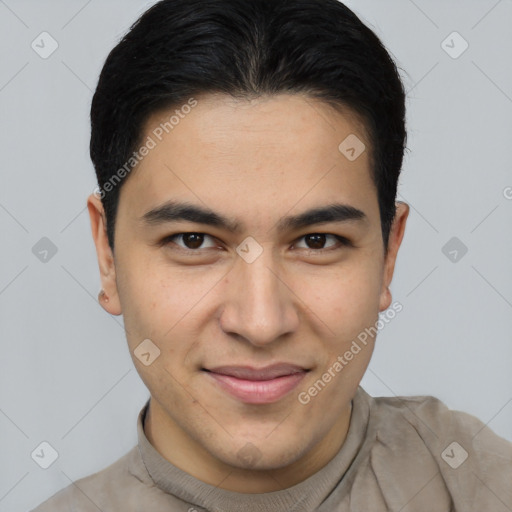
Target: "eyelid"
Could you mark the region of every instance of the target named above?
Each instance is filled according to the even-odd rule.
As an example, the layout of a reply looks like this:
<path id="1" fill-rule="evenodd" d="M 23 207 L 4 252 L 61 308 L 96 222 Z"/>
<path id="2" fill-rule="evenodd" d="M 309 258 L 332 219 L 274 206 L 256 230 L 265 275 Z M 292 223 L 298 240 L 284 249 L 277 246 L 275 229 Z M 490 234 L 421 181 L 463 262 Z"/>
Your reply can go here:
<path id="1" fill-rule="evenodd" d="M 301 250 L 307 251 L 310 253 L 316 253 L 320 254 L 329 251 L 339 249 L 343 247 L 354 247 L 354 245 L 350 240 L 343 236 L 332 233 L 320 232 L 311 232 L 303 235 L 295 240 L 301 240 L 310 235 L 324 235 L 327 237 L 332 237 L 336 239 L 338 243 L 332 246 L 325 248 L 320 249 L 302 248 L 298 248 Z"/>
<path id="2" fill-rule="evenodd" d="M 216 237 L 213 236 L 206 233 L 195 231 L 188 231 L 184 232 L 180 232 L 165 236 L 160 243 L 161 246 L 166 246 L 171 243 L 173 243 L 177 246 L 178 250 L 189 252 L 195 252 L 199 253 L 201 250 L 212 249 L 218 247 L 218 243 L 214 246 L 216 247 L 212 246 L 198 249 L 191 249 L 177 244 L 173 239 L 174 239 L 183 235 L 192 234 L 202 235 L 206 238 L 207 237 L 213 240 L 216 240 Z"/>

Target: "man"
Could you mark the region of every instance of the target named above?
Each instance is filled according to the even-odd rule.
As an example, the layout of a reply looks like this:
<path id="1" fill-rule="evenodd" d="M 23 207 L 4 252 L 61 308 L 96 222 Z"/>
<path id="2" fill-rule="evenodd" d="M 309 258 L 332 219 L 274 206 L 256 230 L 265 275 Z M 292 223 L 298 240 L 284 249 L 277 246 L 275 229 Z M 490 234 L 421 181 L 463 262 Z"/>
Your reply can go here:
<path id="1" fill-rule="evenodd" d="M 101 73 L 91 110 L 91 153 L 100 189 L 87 200 L 102 282 L 101 303 L 110 314 L 123 314 L 130 354 L 151 396 L 137 419 L 138 446 L 104 470 L 73 483 L 40 506 L 35 511 L 297 511 L 512 511 L 512 446 L 471 415 L 453 411 L 433 397 L 371 398 L 359 385 L 372 355 L 380 313 L 400 310 L 389 289 L 410 208 L 395 201 L 405 142 L 405 95 L 395 64 L 376 36 L 349 9 L 335 0 L 163 0 L 149 9 L 110 54 Z"/>

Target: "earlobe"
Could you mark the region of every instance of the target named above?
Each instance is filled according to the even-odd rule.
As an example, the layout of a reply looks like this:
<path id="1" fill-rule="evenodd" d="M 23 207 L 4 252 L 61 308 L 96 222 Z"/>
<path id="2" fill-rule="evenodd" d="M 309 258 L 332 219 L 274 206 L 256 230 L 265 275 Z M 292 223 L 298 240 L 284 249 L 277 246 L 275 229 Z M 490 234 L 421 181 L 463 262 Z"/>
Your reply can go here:
<path id="1" fill-rule="evenodd" d="M 115 264 L 113 254 L 108 242 L 106 227 L 106 218 L 102 202 L 94 193 L 88 197 L 87 204 L 90 218 L 92 235 L 95 244 L 99 268 L 102 289 L 98 297 L 100 305 L 109 313 L 113 315 L 120 315 L 122 312 L 117 289 Z"/>
<path id="2" fill-rule="evenodd" d="M 107 303 L 109 302 L 109 298 L 105 291 L 102 289 L 101 289 L 98 295 L 98 300 L 101 304 L 101 302 Z"/>
<path id="3" fill-rule="evenodd" d="M 392 298 L 391 292 L 388 286 L 386 288 L 382 290 L 380 298 L 379 308 L 379 312 L 382 312 L 389 308 L 391 304 Z"/>

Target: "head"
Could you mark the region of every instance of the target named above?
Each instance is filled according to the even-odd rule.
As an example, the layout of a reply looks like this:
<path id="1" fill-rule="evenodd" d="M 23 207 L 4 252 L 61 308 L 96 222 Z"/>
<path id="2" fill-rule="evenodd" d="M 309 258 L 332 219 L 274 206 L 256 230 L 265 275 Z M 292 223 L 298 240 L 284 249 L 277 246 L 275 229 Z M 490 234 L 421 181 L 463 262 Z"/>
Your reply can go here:
<path id="1" fill-rule="evenodd" d="M 370 360 L 376 336 L 372 333 L 355 350 L 353 343 L 392 302 L 389 287 L 409 210 L 395 199 L 405 144 L 405 95 L 395 64 L 375 34 L 338 0 L 163 0 L 146 11 L 108 56 L 91 107 L 91 154 L 100 190 L 89 197 L 88 204 L 104 289 L 110 300 L 103 305 L 111 314 L 123 314 L 132 360 L 150 392 L 156 418 L 179 435 L 190 450 L 217 465 L 248 470 L 277 470 L 298 462 L 337 430 Z M 245 368 L 248 372 L 289 372 L 260 398 L 250 391 L 233 393 L 231 380 L 222 372 L 225 366 Z M 342 358 L 352 349 L 353 358 Z"/>

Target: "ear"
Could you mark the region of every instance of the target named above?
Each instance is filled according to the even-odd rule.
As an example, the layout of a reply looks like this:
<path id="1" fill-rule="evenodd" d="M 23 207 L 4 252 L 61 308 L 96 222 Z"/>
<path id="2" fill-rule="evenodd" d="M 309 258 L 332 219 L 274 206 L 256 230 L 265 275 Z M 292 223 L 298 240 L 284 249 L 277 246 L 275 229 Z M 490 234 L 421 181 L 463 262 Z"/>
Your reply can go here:
<path id="1" fill-rule="evenodd" d="M 101 306 L 109 313 L 113 315 L 120 315 L 122 312 L 118 294 L 116 279 L 114 256 L 112 251 L 108 243 L 106 228 L 106 217 L 101 200 L 93 193 L 88 197 L 87 202 L 91 225 L 93 239 L 95 244 L 99 267 L 102 287 L 109 301 L 100 300 Z"/>
<path id="2" fill-rule="evenodd" d="M 395 264 L 399 248 L 401 244 L 404 235 L 406 223 L 410 210 L 408 204 L 401 202 L 397 202 L 395 218 L 392 225 L 389 236 L 388 247 L 385 257 L 383 279 L 379 307 L 379 311 L 384 311 L 391 305 L 392 297 L 389 288 L 393 276 Z"/>

